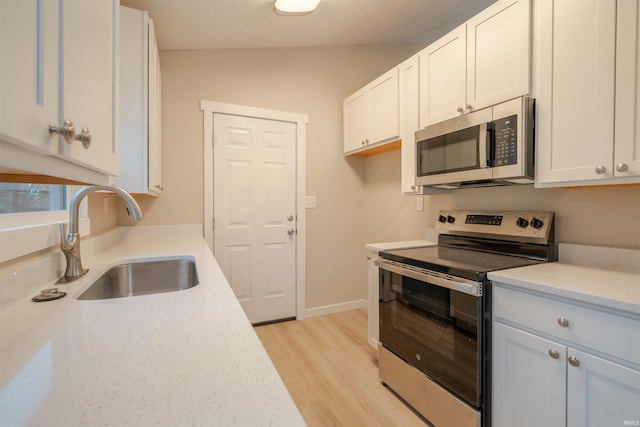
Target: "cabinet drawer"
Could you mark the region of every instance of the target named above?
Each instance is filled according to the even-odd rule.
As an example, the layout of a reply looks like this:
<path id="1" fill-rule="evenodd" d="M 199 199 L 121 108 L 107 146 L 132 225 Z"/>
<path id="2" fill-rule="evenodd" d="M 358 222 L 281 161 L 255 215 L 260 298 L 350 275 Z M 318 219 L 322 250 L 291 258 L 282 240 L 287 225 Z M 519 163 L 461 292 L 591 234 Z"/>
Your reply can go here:
<path id="1" fill-rule="evenodd" d="M 500 286 L 494 286 L 494 319 L 499 320 L 504 320 L 562 339 L 568 343 L 586 347 L 621 359 L 636 364 L 640 361 L 640 343 L 638 339 L 640 328 L 640 319 L 636 317 L 629 317 L 598 309 L 575 304 L 569 301 L 534 294 Z"/>

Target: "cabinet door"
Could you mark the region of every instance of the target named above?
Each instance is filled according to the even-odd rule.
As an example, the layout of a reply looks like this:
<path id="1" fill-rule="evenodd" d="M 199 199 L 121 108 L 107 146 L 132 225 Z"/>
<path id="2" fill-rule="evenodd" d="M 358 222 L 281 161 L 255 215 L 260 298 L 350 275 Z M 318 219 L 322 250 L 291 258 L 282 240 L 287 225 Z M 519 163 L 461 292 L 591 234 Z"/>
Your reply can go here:
<path id="1" fill-rule="evenodd" d="M 625 177 L 640 176 L 640 36 L 640 8 L 637 1 L 631 0 L 618 1 L 617 24 L 616 88 L 615 131 L 614 173 L 615 177 Z"/>
<path id="2" fill-rule="evenodd" d="M 605 179 L 612 177 L 614 129 L 614 94 L 616 15 L 616 0 L 546 0 L 534 3 L 534 40 L 537 56 L 535 72 L 537 111 L 537 183 L 547 183 Z"/>
<path id="3" fill-rule="evenodd" d="M 399 101 L 398 78 L 398 69 L 394 68 L 381 76 L 368 85 L 369 95 L 369 139 L 371 144 L 390 139 L 399 138 Z"/>
<path id="4" fill-rule="evenodd" d="M 369 93 L 366 87 L 362 89 L 343 101 L 344 129 L 344 149 L 345 153 L 362 148 L 368 139 L 368 126 L 369 104 L 368 97 Z"/>
<path id="5" fill-rule="evenodd" d="M 161 129 L 161 73 L 159 53 L 153 24 L 153 20 L 149 20 L 149 85 L 148 89 L 149 97 L 149 133 L 148 187 L 149 191 L 157 194 L 162 191 L 162 160 Z"/>
<path id="6" fill-rule="evenodd" d="M 57 0 L 31 1 L 15 1 L 0 1 L 0 139 L 16 144 L 29 146 L 45 153 L 58 154 L 58 139 L 50 137 L 48 133 L 48 124 L 58 125 L 58 85 L 59 19 L 58 14 L 59 6 Z"/>
<path id="7" fill-rule="evenodd" d="M 462 25 L 419 52 L 420 68 L 420 128 L 454 117 L 465 112 L 466 102 L 466 25 Z"/>
<path id="8" fill-rule="evenodd" d="M 415 133 L 419 128 L 419 64 L 417 54 L 399 65 L 398 69 L 399 73 L 400 123 L 401 154 L 402 168 L 402 189 L 403 193 L 415 193 L 419 190 L 415 183 L 416 177 L 416 156 Z"/>
<path id="9" fill-rule="evenodd" d="M 500 323 L 493 323 L 493 392 L 492 425 L 496 427 L 542 427 L 565 426 L 566 384 L 566 347 L 556 343 Z"/>
<path id="10" fill-rule="evenodd" d="M 146 12 L 124 7 L 120 7 L 120 42 L 119 116 L 120 156 L 119 176 L 112 178 L 113 183 L 122 187 L 130 193 L 146 193 L 148 189 L 148 137 L 150 130 L 148 119 L 149 114 L 148 107 L 148 34 L 147 29 L 149 20 Z"/>
<path id="11" fill-rule="evenodd" d="M 368 250 L 367 260 L 368 272 L 368 339 L 369 344 L 377 350 L 379 338 L 379 267 L 375 266 L 375 262 L 379 257 L 378 252 L 373 250 Z"/>
<path id="12" fill-rule="evenodd" d="M 474 17 L 467 22 L 467 103 L 474 110 L 494 105 L 530 93 L 530 11 L 531 5 L 529 0 L 503 0 L 497 2 Z"/>
<path id="13" fill-rule="evenodd" d="M 64 27 L 61 33 L 63 48 L 63 60 L 61 104 L 62 108 L 60 117 L 73 121 L 77 134 L 85 127 L 91 132 L 91 146 L 87 149 L 83 148 L 82 143 L 65 144 L 63 150 L 64 155 L 90 168 L 117 175 L 118 171 L 117 116 L 117 77 L 118 61 L 117 48 L 118 0 L 62 0 L 62 8 Z"/>
<path id="14" fill-rule="evenodd" d="M 568 380 L 567 391 L 568 396 L 567 405 L 567 427 L 638 425 L 640 418 L 640 371 L 617 364 L 571 348 L 568 350 L 569 364 L 567 375 Z"/>

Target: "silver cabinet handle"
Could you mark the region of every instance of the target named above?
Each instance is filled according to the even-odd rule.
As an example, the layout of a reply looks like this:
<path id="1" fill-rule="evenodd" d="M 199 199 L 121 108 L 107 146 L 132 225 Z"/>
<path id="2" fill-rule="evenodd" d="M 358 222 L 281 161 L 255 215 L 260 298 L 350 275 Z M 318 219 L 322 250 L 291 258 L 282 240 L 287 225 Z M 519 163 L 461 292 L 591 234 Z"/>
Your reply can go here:
<path id="1" fill-rule="evenodd" d="M 568 327 L 569 325 L 569 320 L 563 317 L 559 317 L 557 320 L 557 323 L 562 327 Z"/>
<path id="2" fill-rule="evenodd" d="M 75 127 L 73 123 L 69 119 L 65 119 L 62 127 L 57 127 L 53 124 L 49 124 L 48 131 L 50 135 L 61 135 L 66 144 L 71 144 L 75 141 L 80 141 L 85 149 L 89 148 L 91 141 L 91 134 L 88 128 L 84 127 L 78 136 L 75 132 Z"/>
<path id="3" fill-rule="evenodd" d="M 463 113 L 464 110 L 460 105 L 457 109 L 457 110 L 459 113 Z"/>
<path id="4" fill-rule="evenodd" d="M 61 127 L 57 127 L 53 124 L 49 124 L 48 131 L 50 135 L 61 135 L 67 144 L 71 144 L 75 135 L 75 128 L 73 124 L 69 119 L 65 119 Z"/>
<path id="5" fill-rule="evenodd" d="M 598 174 L 605 174 L 607 170 L 607 168 L 603 165 L 596 167 L 595 172 Z"/>
<path id="6" fill-rule="evenodd" d="M 411 189 L 414 190 L 416 189 L 416 185 L 411 185 Z"/>
<path id="7" fill-rule="evenodd" d="M 290 214 L 290 215 L 287 216 L 287 220 L 290 222 L 293 221 L 294 217 L 294 216 Z"/>
<path id="8" fill-rule="evenodd" d="M 76 135 L 75 134 L 74 139 L 80 141 L 82 144 L 83 148 L 87 149 L 90 147 L 91 141 L 91 134 L 88 128 L 84 127 L 83 127 L 81 131 L 80 135 Z"/>
<path id="9" fill-rule="evenodd" d="M 548 351 L 549 356 L 554 359 L 559 359 L 560 355 L 560 354 L 557 350 L 551 349 Z"/>
<path id="10" fill-rule="evenodd" d="M 161 191 L 165 190 L 164 189 L 161 185 L 155 185 L 154 187 Z"/>
<path id="11" fill-rule="evenodd" d="M 580 362 L 579 359 L 578 359 L 573 356 L 569 356 L 567 360 L 571 366 L 578 367 L 580 366 Z"/>
<path id="12" fill-rule="evenodd" d="M 365 144 L 367 144 L 368 145 L 370 141 L 367 139 L 365 139 Z"/>
<path id="13" fill-rule="evenodd" d="M 288 228 L 287 230 L 287 234 L 291 236 L 292 235 L 296 232 L 295 231 L 293 228 Z"/>
<path id="14" fill-rule="evenodd" d="M 467 104 L 465 108 L 469 111 L 473 110 L 472 109 L 472 105 L 468 104 Z"/>
<path id="15" fill-rule="evenodd" d="M 625 163 L 621 163 L 616 166 L 616 170 L 619 172 L 627 172 L 628 170 L 628 165 Z"/>

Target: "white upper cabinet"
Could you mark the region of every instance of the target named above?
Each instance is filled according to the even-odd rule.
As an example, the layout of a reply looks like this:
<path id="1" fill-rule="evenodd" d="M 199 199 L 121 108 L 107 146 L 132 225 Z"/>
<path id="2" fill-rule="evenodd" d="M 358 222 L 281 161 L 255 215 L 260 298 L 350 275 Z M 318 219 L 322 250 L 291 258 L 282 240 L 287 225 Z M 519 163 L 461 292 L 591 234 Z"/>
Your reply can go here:
<path id="1" fill-rule="evenodd" d="M 47 131 L 49 123 L 58 123 L 58 117 L 59 35 L 58 0 L 46 0 L 42 2 L 28 1 L 0 1 L 0 140 L 20 144 L 26 144 L 44 153 L 57 153 L 58 147 L 57 138 L 51 138 Z"/>
<path id="2" fill-rule="evenodd" d="M 416 154 L 415 133 L 419 128 L 419 66 L 418 55 L 414 56 L 405 61 L 398 66 L 399 74 L 400 126 L 401 151 L 402 167 L 402 192 L 411 194 L 420 192 L 420 186 L 416 186 Z"/>
<path id="3" fill-rule="evenodd" d="M 466 25 L 464 24 L 438 40 L 419 53 L 420 69 L 420 124 L 421 128 L 433 123 L 439 122 L 463 113 L 466 105 Z"/>
<path id="4" fill-rule="evenodd" d="M 109 184 L 109 175 L 118 173 L 117 116 L 117 50 L 118 2 L 114 0 L 44 0 L 40 2 L 32 1 L 4 1 L 0 3 L 0 70 L 1 74 L 0 85 L 0 166 L 7 168 L 98 184 Z M 65 119 L 71 121 L 75 127 L 74 132 L 69 138 L 49 134 L 49 124 L 62 128 Z M 82 138 L 83 133 L 91 138 Z"/>
<path id="5" fill-rule="evenodd" d="M 531 5 L 530 0 L 500 0 L 420 52 L 420 126 L 422 127 L 530 93 L 530 47 Z"/>
<path id="6" fill-rule="evenodd" d="M 117 146 L 117 87 L 116 83 L 118 62 L 117 47 L 118 35 L 116 31 L 118 19 L 118 1 L 106 0 L 93 1 L 79 0 L 63 0 L 64 44 L 63 57 L 63 97 L 61 118 L 73 120 L 78 134 L 85 127 L 91 132 L 91 146 L 85 149 L 80 143 L 64 144 L 63 154 L 89 167 L 117 176 L 119 160 Z"/>
<path id="7" fill-rule="evenodd" d="M 123 187 L 130 193 L 156 195 L 162 191 L 161 172 L 160 107 L 160 65 L 153 23 L 146 12 L 125 7 L 120 7 L 120 175 L 112 179 L 113 183 Z"/>
<path id="8" fill-rule="evenodd" d="M 396 67 L 381 76 L 343 101 L 344 128 L 344 154 L 356 154 L 380 147 L 385 144 L 399 139 L 399 104 L 398 81 L 398 71 Z"/>
<path id="9" fill-rule="evenodd" d="M 616 178 L 632 178 L 637 183 L 640 176 L 640 37 L 640 8 L 637 1 L 626 0 L 618 2 L 617 10 L 616 83 L 615 100 L 616 98 L 614 129 L 615 134 L 613 173 Z"/>
<path id="10" fill-rule="evenodd" d="M 596 185 L 640 182 L 640 111 L 638 86 L 640 73 L 638 66 L 638 30 L 639 14 L 637 2 L 625 0 L 586 0 L 579 2 L 564 0 L 550 0 L 535 3 L 534 44 L 537 57 L 534 77 L 537 106 L 537 147 L 538 151 L 536 185 L 542 186 Z"/>

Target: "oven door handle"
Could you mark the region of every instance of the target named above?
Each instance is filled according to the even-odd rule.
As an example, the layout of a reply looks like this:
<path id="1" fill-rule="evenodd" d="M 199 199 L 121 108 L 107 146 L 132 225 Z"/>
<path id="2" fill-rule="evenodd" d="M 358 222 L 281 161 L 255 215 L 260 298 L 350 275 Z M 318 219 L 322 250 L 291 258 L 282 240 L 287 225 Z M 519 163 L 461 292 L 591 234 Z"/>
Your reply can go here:
<path id="1" fill-rule="evenodd" d="M 421 281 L 425 282 L 475 296 L 482 296 L 482 283 L 461 278 L 455 277 L 438 272 L 417 267 L 382 258 L 375 261 L 375 265 L 384 270 Z"/>

